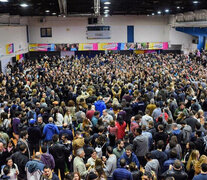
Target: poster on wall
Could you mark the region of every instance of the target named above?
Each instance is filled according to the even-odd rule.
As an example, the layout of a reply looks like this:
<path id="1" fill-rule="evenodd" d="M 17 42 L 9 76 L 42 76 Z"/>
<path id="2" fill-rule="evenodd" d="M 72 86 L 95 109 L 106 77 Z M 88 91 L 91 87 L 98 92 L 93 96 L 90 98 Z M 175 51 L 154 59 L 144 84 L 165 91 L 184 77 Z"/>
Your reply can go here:
<path id="1" fill-rule="evenodd" d="M 55 44 L 30 44 L 29 47 L 29 51 L 55 51 Z"/>
<path id="2" fill-rule="evenodd" d="M 98 50 L 118 50 L 118 43 L 99 43 L 98 46 Z"/>
<path id="3" fill-rule="evenodd" d="M 6 44 L 6 53 L 7 55 L 10 54 L 14 53 L 14 44 L 12 43 L 10 44 Z"/>
<path id="4" fill-rule="evenodd" d="M 79 44 L 77 43 L 73 44 L 55 44 L 55 49 L 54 47 L 55 51 L 78 51 L 79 49 Z"/>
<path id="5" fill-rule="evenodd" d="M 23 59 L 23 54 L 18 54 L 20 55 L 16 55 L 16 60 L 18 61 Z"/>
<path id="6" fill-rule="evenodd" d="M 79 50 L 81 51 L 94 50 L 98 50 L 98 43 L 80 43 L 79 46 Z"/>

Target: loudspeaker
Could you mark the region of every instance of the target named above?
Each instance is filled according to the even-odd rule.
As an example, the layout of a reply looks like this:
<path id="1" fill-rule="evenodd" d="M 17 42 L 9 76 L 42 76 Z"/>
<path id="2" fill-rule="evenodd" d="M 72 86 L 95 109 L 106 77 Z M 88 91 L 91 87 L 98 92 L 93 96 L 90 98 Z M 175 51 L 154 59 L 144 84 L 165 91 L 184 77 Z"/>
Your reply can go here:
<path id="1" fill-rule="evenodd" d="M 12 63 L 16 63 L 16 56 L 14 57 L 12 57 Z"/>
<path id="2" fill-rule="evenodd" d="M 88 18 L 88 24 L 97 24 L 98 23 L 98 19 L 96 18 Z"/>

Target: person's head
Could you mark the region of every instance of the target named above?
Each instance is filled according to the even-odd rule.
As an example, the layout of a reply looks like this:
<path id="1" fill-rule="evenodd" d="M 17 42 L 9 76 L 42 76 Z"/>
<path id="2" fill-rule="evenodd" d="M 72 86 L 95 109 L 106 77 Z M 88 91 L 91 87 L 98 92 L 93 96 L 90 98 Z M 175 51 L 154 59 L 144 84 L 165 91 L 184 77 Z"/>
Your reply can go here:
<path id="1" fill-rule="evenodd" d="M 59 136 L 56 134 L 54 134 L 52 138 L 53 143 L 57 143 L 59 139 Z"/>
<path id="2" fill-rule="evenodd" d="M 151 173 L 150 172 L 146 172 L 142 175 L 141 179 L 144 180 L 153 180 L 153 177 Z"/>
<path id="3" fill-rule="evenodd" d="M 159 126 L 158 124 L 158 130 L 159 132 L 163 132 L 164 131 L 164 127 L 161 123 Z"/>
<path id="4" fill-rule="evenodd" d="M 73 180 L 80 180 L 81 178 L 79 173 L 78 172 L 74 172 L 73 176 Z"/>
<path id="5" fill-rule="evenodd" d="M 53 171 L 49 168 L 51 167 L 45 166 L 43 170 L 43 175 L 47 178 L 49 178 L 51 176 L 52 172 Z"/>
<path id="6" fill-rule="evenodd" d="M 119 139 L 118 141 L 117 139 L 117 145 L 118 149 L 123 149 L 124 147 L 124 141 Z"/>
<path id="7" fill-rule="evenodd" d="M 37 120 L 37 121 L 39 124 L 43 123 L 43 119 L 42 116 L 39 116 Z"/>
<path id="8" fill-rule="evenodd" d="M 94 114 L 94 115 L 97 119 L 98 117 L 99 119 L 100 113 L 99 111 L 95 111 Z"/>
<path id="9" fill-rule="evenodd" d="M 157 143 L 157 149 L 158 149 L 162 150 L 164 147 L 164 141 L 163 140 L 159 140 Z"/>
<path id="10" fill-rule="evenodd" d="M 81 158 L 84 158 L 85 157 L 85 153 L 83 148 L 81 148 L 77 149 L 77 153 L 76 151 L 77 155 Z"/>
<path id="11" fill-rule="evenodd" d="M 111 146 L 107 146 L 106 151 L 108 155 L 114 154 L 113 153 L 113 148 Z"/>
<path id="12" fill-rule="evenodd" d="M 80 131 L 76 131 L 75 135 L 76 133 L 76 138 L 80 137 L 81 136 L 81 132 Z"/>
<path id="13" fill-rule="evenodd" d="M 40 152 L 36 152 L 34 158 L 35 159 L 40 160 L 41 158 L 41 153 Z"/>
<path id="14" fill-rule="evenodd" d="M 13 167 L 14 166 L 13 161 L 11 157 L 8 157 L 6 160 L 6 165 L 10 166 L 8 167 Z"/>
<path id="15" fill-rule="evenodd" d="M 120 161 L 120 165 L 123 169 L 124 168 L 126 164 L 126 160 L 125 159 L 121 159 Z"/>
<path id="16" fill-rule="evenodd" d="M 173 166 L 173 167 L 175 170 L 179 170 L 182 169 L 182 165 L 180 160 L 175 160 Z"/>
<path id="17" fill-rule="evenodd" d="M 97 174 L 93 173 L 95 172 L 91 172 L 87 175 L 87 179 L 85 180 L 98 180 L 98 178 Z"/>
<path id="18" fill-rule="evenodd" d="M 182 101 L 180 104 L 180 108 L 182 111 L 185 107 L 185 105 Z"/>
<path id="19" fill-rule="evenodd" d="M 103 166 L 104 165 L 102 159 L 101 158 L 97 158 L 95 162 L 95 166 L 97 167 L 98 166 Z"/>
<path id="20" fill-rule="evenodd" d="M 126 155 L 129 157 L 131 157 L 132 151 L 132 146 L 130 145 L 128 145 L 125 150 L 126 151 Z"/>
<path id="21" fill-rule="evenodd" d="M 137 128 L 136 131 L 136 135 L 139 136 L 142 134 L 142 129 L 141 128 Z"/>
<path id="22" fill-rule="evenodd" d="M 149 121 L 148 125 L 149 129 L 153 128 L 154 126 L 154 122 L 153 121 Z"/>
<path id="23" fill-rule="evenodd" d="M 103 114 L 105 117 L 108 113 L 106 109 L 104 111 L 103 109 Z"/>
<path id="24" fill-rule="evenodd" d="M 25 139 L 29 138 L 28 137 L 28 133 L 27 130 L 24 130 L 20 132 L 20 138 Z"/>
<path id="25" fill-rule="evenodd" d="M 110 121 L 110 126 L 113 127 L 115 127 L 115 121 L 113 120 Z"/>
<path id="26" fill-rule="evenodd" d="M 138 170 L 137 169 L 137 167 L 135 163 L 136 162 L 132 162 L 129 164 L 129 168 L 131 172 L 134 171 Z"/>
<path id="27" fill-rule="evenodd" d="M 21 144 L 19 147 L 19 150 L 23 153 L 25 153 L 27 150 L 27 148 L 25 144 Z"/>
<path id="28" fill-rule="evenodd" d="M 189 171 L 193 162 L 193 165 L 196 161 L 197 162 L 200 156 L 200 154 L 198 150 L 193 150 L 190 155 L 186 166 L 186 169 Z"/>
<path id="29" fill-rule="evenodd" d="M 175 149 L 171 149 L 170 152 L 170 158 L 174 159 L 177 158 L 177 150 Z"/>
<path id="30" fill-rule="evenodd" d="M 53 117 L 49 117 L 48 121 L 49 123 L 53 123 L 54 119 L 53 121 Z"/>
<path id="31" fill-rule="evenodd" d="M 145 156 L 145 159 L 148 161 L 152 160 L 152 155 L 149 151 Z"/>
<path id="32" fill-rule="evenodd" d="M 207 163 L 203 163 L 201 166 L 201 173 L 205 173 L 206 175 L 207 171 Z"/>
<path id="33" fill-rule="evenodd" d="M 42 153 L 47 153 L 47 147 L 48 146 L 45 145 L 41 146 Z"/>
<path id="34" fill-rule="evenodd" d="M 97 153 L 94 149 L 91 154 L 91 157 L 94 159 L 98 158 L 97 157 Z"/>
<path id="35" fill-rule="evenodd" d="M 10 167 L 6 165 L 3 169 L 3 171 L 4 175 L 8 176 L 10 172 Z"/>

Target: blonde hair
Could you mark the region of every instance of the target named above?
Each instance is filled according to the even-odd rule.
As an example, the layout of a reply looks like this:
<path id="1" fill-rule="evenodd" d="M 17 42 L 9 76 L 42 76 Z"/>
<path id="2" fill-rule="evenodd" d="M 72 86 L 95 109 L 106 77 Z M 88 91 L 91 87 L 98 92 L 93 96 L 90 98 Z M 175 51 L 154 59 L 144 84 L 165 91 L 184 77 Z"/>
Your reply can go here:
<path id="1" fill-rule="evenodd" d="M 199 151 L 197 150 L 193 150 L 191 153 L 186 166 L 187 171 L 189 171 L 191 168 L 191 164 L 193 164 L 193 167 L 197 161 L 198 162 Z"/>

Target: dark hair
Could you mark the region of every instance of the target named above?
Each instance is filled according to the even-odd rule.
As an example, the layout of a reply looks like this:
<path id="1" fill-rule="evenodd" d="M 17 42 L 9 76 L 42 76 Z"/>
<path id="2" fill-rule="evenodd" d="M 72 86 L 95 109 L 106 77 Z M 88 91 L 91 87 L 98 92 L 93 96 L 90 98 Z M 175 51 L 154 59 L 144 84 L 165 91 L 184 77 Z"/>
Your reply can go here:
<path id="1" fill-rule="evenodd" d="M 3 169 L 3 173 L 6 175 L 8 175 L 10 173 L 10 169 L 8 165 L 6 165 Z"/>
<path id="2" fill-rule="evenodd" d="M 136 131 L 140 136 L 142 133 L 142 129 L 141 128 L 137 128 Z"/>
<path id="3" fill-rule="evenodd" d="M 164 141 L 163 140 L 159 140 L 157 143 L 157 149 L 163 149 L 164 145 Z"/>
<path id="4" fill-rule="evenodd" d="M 54 134 L 52 138 L 53 143 L 56 143 L 58 141 L 59 137 L 57 134 Z"/>
<path id="5" fill-rule="evenodd" d="M 131 145 L 129 145 L 124 149 L 126 150 L 130 150 L 132 153 L 133 149 Z"/>
<path id="6" fill-rule="evenodd" d="M 148 158 L 148 160 L 152 159 L 152 155 L 149 151 L 145 156 L 147 160 Z"/>
<path id="7" fill-rule="evenodd" d="M 47 151 L 47 146 L 44 145 L 41 147 L 42 153 L 46 153 Z"/>
<path id="8" fill-rule="evenodd" d="M 158 129 L 162 131 L 164 130 L 164 127 L 161 123 L 159 126 L 158 124 Z"/>
<path id="9" fill-rule="evenodd" d="M 43 170 L 46 169 L 51 169 L 49 166 L 45 165 L 43 169 Z"/>
<path id="10" fill-rule="evenodd" d="M 25 144 L 20 144 L 19 149 L 22 153 L 26 148 L 27 148 Z"/>
<path id="11" fill-rule="evenodd" d="M 95 111 L 94 114 L 94 116 L 96 116 L 100 114 L 100 112 L 99 111 Z"/>
<path id="12" fill-rule="evenodd" d="M 11 160 L 13 161 L 11 157 L 7 157 L 9 158 L 6 158 L 6 165 L 10 159 Z M 12 168 L 16 169 L 14 168 L 16 168 L 13 162 Z"/>
<path id="13" fill-rule="evenodd" d="M 203 172 L 207 172 L 207 164 L 205 163 L 204 162 L 201 166 L 201 168 Z"/>
<path id="14" fill-rule="evenodd" d="M 126 160 L 125 159 L 121 159 L 120 162 L 120 166 L 123 168 L 126 164 Z"/>
<path id="15" fill-rule="evenodd" d="M 202 133 L 202 131 L 196 131 L 196 135 L 199 137 L 201 137 Z"/>
<path id="16" fill-rule="evenodd" d="M 20 132 L 20 138 L 22 138 L 28 134 L 27 130 L 24 130 Z"/>
<path id="17" fill-rule="evenodd" d="M 177 158 L 177 153 L 176 149 L 172 149 L 171 151 L 170 149 L 170 158 Z"/>
<path id="18" fill-rule="evenodd" d="M 174 168 L 178 169 L 182 167 L 180 160 L 175 160 L 173 165 L 174 167 Z"/>
<path id="19" fill-rule="evenodd" d="M 108 146 L 106 150 L 109 154 L 113 154 L 113 148 L 110 146 Z"/>

